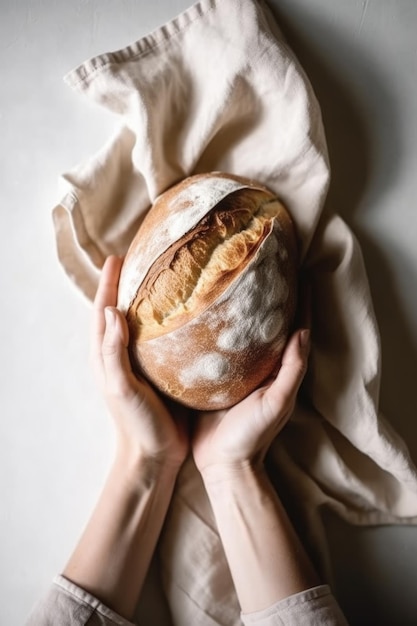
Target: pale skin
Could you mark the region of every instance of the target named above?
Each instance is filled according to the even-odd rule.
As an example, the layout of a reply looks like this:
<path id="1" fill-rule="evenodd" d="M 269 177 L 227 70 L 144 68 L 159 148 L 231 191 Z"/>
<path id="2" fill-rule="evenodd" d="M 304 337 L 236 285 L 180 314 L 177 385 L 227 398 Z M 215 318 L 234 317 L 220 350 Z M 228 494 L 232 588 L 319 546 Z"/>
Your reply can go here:
<path id="1" fill-rule="evenodd" d="M 263 462 L 268 448 L 290 417 L 307 365 L 310 333 L 306 329 L 295 332 L 288 342 L 277 377 L 229 410 L 190 415 L 187 426 L 186 411 L 179 406 L 163 401 L 144 380 L 138 380 L 131 371 L 127 350 L 128 330 L 124 317 L 116 308 L 118 282 L 122 261 L 116 257 L 109 257 L 104 265 L 94 305 L 92 333 L 92 360 L 99 384 L 114 422 L 116 437 L 115 457 L 102 493 L 82 535 L 62 574 L 88 591 L 125 618 L 132 618 L 166 514 L 179 470 L 188 454 L 192 454 L 208 494 L 241 607 L 244 612 L 259 611 L 288 596 L 319 584 L 318 578 L 265 472 Z"/>

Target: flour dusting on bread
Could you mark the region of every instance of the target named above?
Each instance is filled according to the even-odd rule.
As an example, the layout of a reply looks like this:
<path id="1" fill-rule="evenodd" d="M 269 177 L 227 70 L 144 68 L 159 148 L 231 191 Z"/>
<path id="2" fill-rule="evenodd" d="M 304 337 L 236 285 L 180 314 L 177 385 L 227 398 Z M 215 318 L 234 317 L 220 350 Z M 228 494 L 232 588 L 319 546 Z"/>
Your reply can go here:
<path id="1" fill-rule="evenodd" d="M 213 352 L 199 356 L 193 360 L 187 365 L 180 370 L 179 379 L 184 386 L 188 386 L 194 384 L 195 382 L 210 381 L 216 381 L 226 375 L 230 367 L 228 358 L 217 352 Z"/>

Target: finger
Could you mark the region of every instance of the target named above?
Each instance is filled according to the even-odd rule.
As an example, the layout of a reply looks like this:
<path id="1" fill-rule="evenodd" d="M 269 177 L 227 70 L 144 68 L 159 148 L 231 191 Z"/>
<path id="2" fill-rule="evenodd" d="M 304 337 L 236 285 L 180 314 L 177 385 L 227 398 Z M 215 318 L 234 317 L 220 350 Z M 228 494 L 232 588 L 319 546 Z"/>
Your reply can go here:
<path id="1" fill-rule="evenodd" d="M 117 294 L 120 271 L 123 260 L 115 256 L 109 256 L 106 260 L 103 266 L 96 295 L 94 301 L 92 325 L 91 347 L 93 360 L 99 365 L 102 365 L 101 356 L 101 348 L 106 326 L 104 315 L 104 309 L 108 306 L 115 306 L 117 302 Z"/>
<path id="2" fill-rule="evenodd" d="M 293 334 L 288 343 L 283 355 L 281 367 L 275 379 L 265 392 L 264 397 L 266 416 L 269 420 L 273 420 L 280 416 L 288 417 L 294 405 L 299 388 L 306 372 L 310 343 L 310 331 L 307 329 L 302 329 Z"/>
<path id="3" fill-rule="evenodd" d="M 101 349 L 102 360 L 105 378 L 106 391 L 121 396 L 125 396 L 132 391 L 132 373 L 127 348 L 129 340 L 127 324 L 125 319 L 121 313 L 114 307 L 107 307 L 104 309 L 105 319 L 105 329 Z"/>

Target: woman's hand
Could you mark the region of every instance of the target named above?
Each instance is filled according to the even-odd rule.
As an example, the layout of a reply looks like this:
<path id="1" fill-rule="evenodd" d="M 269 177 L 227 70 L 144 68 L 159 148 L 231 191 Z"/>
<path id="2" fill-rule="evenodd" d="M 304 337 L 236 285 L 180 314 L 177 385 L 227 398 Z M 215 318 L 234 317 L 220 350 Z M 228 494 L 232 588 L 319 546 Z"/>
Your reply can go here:
<path id="1" fill-rule="evenodd" d="M 295 332 L 290 339 L 283 354 L 281 367 L 276 378 L 252 393 L 242 401 L 227 411 L 221 411 L 201 413 L 196 424 L 192 441 L 192 450 L 197 467 L 203 475 L 237 469 L 249 465 L 254 466 L 262 463 L 267 450 L 275 437 L 286 424 L 294 408 L 297 393 L 306 370 L 309 348 L 309 331 L 305 329 Z"/>
<path id="2" fill-rule="evenodd" d="M 282 599 L 319 584 L 319 580 L 263 466 L 263 459 L 272 441 L 285 425 L 292 414 L 298 390 L 305 373 L 309 348 L 309 331 L 300 329 L 291 337 L 284 352 L 280 369 L 276 378 L 227 411 L 202 414 L 196 424 L 192 445 L 195 462 L 201 473 L 243 613 L 250 613 L 265 609 Z"/>
<path id="3" fill-rule="evenodd" d="M 188 450 L 188 439 L 185 418 L 185 411 L 173 404 L 171 412 L 147 382 L 138 379 L 132 372 L 127 350 L 129 338 L 128 327 L 125 318 L 116 307 L 118 284 L 122 261 L 119 257 L 111 256 L 106 261 L 103 267 L 94 303 L 94 310 L 92 334 L 92 362 L 102 391 L 116 427 L 119 449 L 126 458 L 154 461 L 164 465 L 169 464 L 179 467 L 184 460 Z"/>
<path id="4" fill-rule="evenodd" d="M 132 618 L 165 518 L 174 489 L 177 473 L 188 451 L 188 439 L 182 416 L 173 417 L 159 397 L 145 381 L 137 379 L 132 372 L 128 356 L 128 328 L 125 318 L 116 308 L 118 284 L 122 261 L 116 257 L 109 257 L 104 264 L 94 304 L 92 336 L 92 359 L 99 383 L 115 423 L 117 438 L 116 454 L 103 490 L 83 533 L 63 572 L 64 576 L 96 597 L 109 607 L 128 619 Z"/>

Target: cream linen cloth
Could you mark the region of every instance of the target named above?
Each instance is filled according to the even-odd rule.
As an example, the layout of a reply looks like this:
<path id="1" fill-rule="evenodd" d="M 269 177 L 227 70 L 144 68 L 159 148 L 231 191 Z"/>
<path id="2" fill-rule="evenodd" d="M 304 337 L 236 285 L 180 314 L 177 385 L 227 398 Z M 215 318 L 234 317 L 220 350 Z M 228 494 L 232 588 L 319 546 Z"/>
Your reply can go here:
<path id="1" fill-rule="evenodd" d="M 90 299 L 94 295 L 100 268 L 107 254 L 124 254 L 146 211 L 158 195 L 177 181 L 194 173 L 218 170 L 243 175 L 263 182 L 286 203 L 297 225 L 303 264 L 313 282 L 313 346 L 302 398 L 292 419 L 271 449 L 268 465 L 302 534 L 323 567 L 326 552 L 319 515 L 323 504 L 338 512 L 344 519 L 357 524 L 417 523 L 417 475 L 404 444 L 379 413 L 380 345 L 361 249 L 351 231 L 336 213 L 337 207 L 323 208 L 329 181 L 329 167 L 319 105 L 303 70 L 288 47 L 265 4 L 254 0 L 203 0 L 169 23 L 124 49 L 92 58 L 66 76 L 67 84 L 115 113 L 116 132 L 99 152 L 64 176 L 60 203 L 53 212 L 59 258 L 67 273 Z M 176 625 L 240 624 L 239 609 L 211 512 L 199 477 L 191 459 L 182 470 L 159 548 L 164 589 Z"/>

